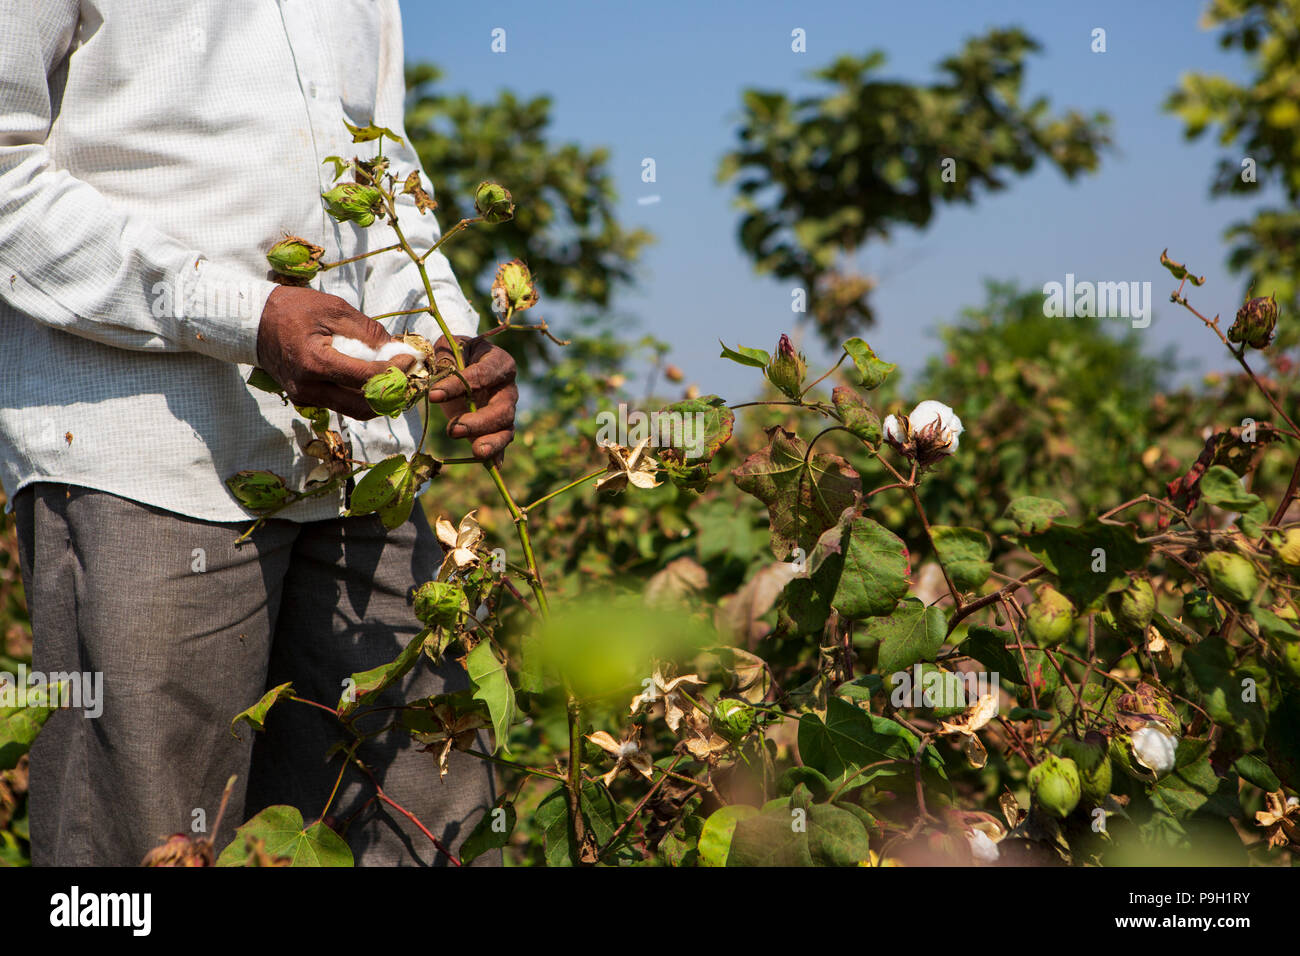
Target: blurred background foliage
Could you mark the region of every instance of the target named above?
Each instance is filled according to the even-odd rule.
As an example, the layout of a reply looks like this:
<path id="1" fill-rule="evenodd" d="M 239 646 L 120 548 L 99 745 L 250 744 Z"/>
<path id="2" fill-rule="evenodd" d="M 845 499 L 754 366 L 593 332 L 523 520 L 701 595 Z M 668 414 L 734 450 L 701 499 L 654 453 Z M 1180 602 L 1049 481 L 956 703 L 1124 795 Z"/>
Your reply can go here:
<path id="1" fill-rule="evenodd" d="M 1044 161 L 1070 177 L 1096 169 L 1108 145 L 1105 115 L 1052 111 L 1044 99 L 1021 102 L 1025 58 L 1037 44 L 1017 30 L 994 30 L 942 61 L 940 83 L 915 85 L 880 79 L 881 53 L 839 59 L 816 74 L 832 88 L 822 96 L 796 100 L 779 91 L 746 89 L 740 140 L 719 171 L 742 205 L 738 239 L 760 270 L 798 278 L 808 291 L 812 331 L 835 343 L 877 321 L 868 302 L 872 283 L 845 267 L 855 250 L 901 225 L 926 227 L 943 202 L 970 203 Z M 506 91 L 486 102 L 443 91 L 436 66 L 411 66 L 407 129 L 433 184 L 444 229 L 469 212 L 474 186 L 489 177 L 509 186 L 519 207 L 514 222 L 465 234 L 447 250 L 467 294 L 487 322 L 495 265 L 518 256 L 528 262 L 542 289 L 540 313 L 561 306 L 571 347 L 560 350 L 526 334 L 507 343 L 523 363 L 529 393 L 503 470 L 519 501 L 530 502 L 606 463 L 596 443 L 599 413 L 627 405 L 648 410 L 710 389 L 707 382 L 687 383 L 665 362 L 666 347 L 618 318 L 618 290 L 635 280 L 638 255 L 651 236 L 618 224 L 606 151 L 549 139 L 549 100 L 521 101 Z M 871 399 L 882 416 L 933 396 L 954 406 L 966 425 L 960 451 L 921 488 L 931 521 L 996 529 L 1007 502 L 1028 493 L 1058 497 L 1075 517 L 1090 516 L 1140 494 L 1163 496 L 1166 483 L 1184 473 L 1213 431 L 1270 415 L 1243 375 L 1220 374 L 1174 389 L 1175 358 L 1144 353 L 1138 335 L 1104 319 L 1046 319 L 1040 292 L 990 280 L 984 297 L 942 328 L 934 357 L 914 382 L 891 376 Z M 763 506 L 720 476 L 701 495 L 668 484 L 633 495 L 601 494 L 588 485 L 530 511 L 544 576 L 556 598 L 608 594 L 654 601 L 692 597 L 695 618 L 741 637 L 776 665 L 780 685 L 797 688 L 816 668 L 817 649 L 775 647 L 770 622 L 745 620 L 734 596 L 771 557 Z M 1213 128 L 1230 156 L 1244 149 L 1294 202 L 1300 191 L 1300 0 L 1215 0 L 1208 17 L 1258 68 L 1254 84 L 1242 88 L 1215 77 L 1190 75 L 1168 100 L 1193 137 Z M 1300 214 L 1289 208 L 1263 210 L 1235 230 L 1234 264 L 1259 294 L 1276 290 L 1283 307 L 1280 341 L 1259 373 L 1288 408 L 1294 405 L 1289 348 L 1300 341 L 1295 316 Z M 509 550 L 513 530 L 484 472 L 464 467 L 444 475 L 424 502 L 429 513 L 458 519 L 475 508 L 489 536 Z M 10 516 L 0 517 L 0 671 L 30 659 L 30 640 Z M 0 773 L 0 865 L 25 860 L 25 765 Z M 807 427 L 771 404 L 737 411 L 737 432 L 712 467 L 722 477 L 760 444 L 765 426 Z M 563 709 L 514 728 L 514 757 L 536 766 L 566 747 Z M 512 779 L 520 811 L 509 860 L 542 863 L 531 813 L 546 791 Z M 875 517 L 924 555 L 922 531 L 901 496 L 883 494 L 873 501 Z M 817 448 L 847 456 L 869 489 L 891 480 L 860 448 L 831 434 Z M 1212 185 L 1215 194 L 1244 194 L 1237 159 L 1225 158 Z M 1192 300 L 1230 316 L 1241 298 L 1231 289 L 1202 289 Z M 1254 491 L 1276 501 L 1288 476 L 1263 468 Z M 954 184 L 940 181 L 940 160 L 948 156 L 973 173 Z M 825 400 L 844 377 L 837 372 L 813 393 Z M 727 401 L 777 400 L 772 390 Z M 1187 335 L 1211 334 L 1188 314 Z M 506 618 L 522 614 L 517 604 L 495 609 Z M 449 450 L 436 421 L 433 440 Z M 704 327 L 699 347 L 714 348 Z M 740 342 L 773 350 L 775 342 Z M 650 383 L 637 395 L 630 381 Z"/>
<path id="2" fill-rule="evenodd" d="M 1295 209 L 1300 196 L 1300 0 L 1212 0 L 1203 16 L 1203 25 L 1219 31 L 1221 47 L 1241 51 L 1253 70 L 1249 83 L 1238 84 L 1220 75 L 1193 72 L 1183 77 L 1180 87 L 1169 95 L 1166 106 L 1184 121 L 1186 136 L 1191 140 L 1212 132 L 1225 153 L 1214 174 L 1211 187 L 1212 196 L 1250 197 L 1263 185 L 1280 186 L 1287 205 L 1257 210 L 1253 218 L 1232 225 L 1226 237 L 1234 243 L 1228 262 L 1259 295 L 1274 295 L 1292 315 L 1300 304 L 1300 210 Z M 1293 325 L 1280 331 L 1280 344 L 1290 346 L 1300 342 L 1300 332 Z M 1253 163 L 1250 176 L 1245 176 L 1247 163 Z"/>

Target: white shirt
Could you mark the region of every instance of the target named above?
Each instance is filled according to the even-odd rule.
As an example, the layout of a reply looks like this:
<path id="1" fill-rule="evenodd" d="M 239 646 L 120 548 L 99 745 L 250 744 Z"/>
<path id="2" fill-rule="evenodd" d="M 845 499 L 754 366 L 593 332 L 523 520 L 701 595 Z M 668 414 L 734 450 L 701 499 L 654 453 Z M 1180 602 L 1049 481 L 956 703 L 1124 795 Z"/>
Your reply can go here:
<path id="1" fill-rule="evenodd" d="M 327 155 L 373 157 L 375 143 L 353 144 L 343 122 L 384 125 L 404 137 L 403 45 L 398 0 L 0 0 L 0 483 L 10 497 L 30 481 L 48 480 L 88 486 L 196 518 L 234 522 L 248 517 L 223 483 L 241 469 L 270 469 L 300 489 L 315 462 L 300 451 L 303 420 L 277 397 L 248 387 L 261 311 L 272 288 L 264 252 L 287 232 L 325 247 L 327 262 L 393 243 L 390 226 L 335 223 L 319 197 L 334 184 Z M 413 263 L 396 251 L 321 273 L 312 286 L 342 297 L 371 316 L 420 306 L 424 292 Z M 413 448 L 420 421 L 414 409 L 401 418 L 339 423 L 357 458 L 372 461 Z M 473 335 L 479 324 L 441 253 L 427 260 L 440 310 L 454 333 Z M 415 249 L 427 248 L 440 234 L 433 213 L 419 215 L 410 196 L 398 196 L 399 218 Z M 338 515 L 342 492 L 301 502 L 281 515 L 306 522 Z M 413 149 L 384 142 L 394 174 L 419 167 Z M 424 314 L 409 329 L 436 340 L 437 324 Z M 407 317 L 383 320 L 390 331 L 405 331 Z"/>

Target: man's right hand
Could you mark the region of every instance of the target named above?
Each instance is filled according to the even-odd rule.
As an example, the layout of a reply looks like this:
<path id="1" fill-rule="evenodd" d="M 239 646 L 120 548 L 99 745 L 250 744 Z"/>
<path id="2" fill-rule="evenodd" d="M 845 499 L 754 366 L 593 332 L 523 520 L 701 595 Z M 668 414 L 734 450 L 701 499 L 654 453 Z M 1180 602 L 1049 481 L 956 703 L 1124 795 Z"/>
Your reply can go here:
<path id="1" fill-rule="evenodd" d="M 327 407 L 358 421 L 376 417 L 361 391 L 366 381 L 393 365 L 407 371 L 413 365 L 411 356 L 397 356 L 387 362 L 367 362 L 336 352 L 331 346 L 333 335 L 347 336 L 377 348 L 392 339 L 382 325 L 358 311 L 341 298 L 305 287 L 281 286 L 271 292 L 260 320 L 257 347 L 259 365 L 283 387 L 294 404 Z"/>

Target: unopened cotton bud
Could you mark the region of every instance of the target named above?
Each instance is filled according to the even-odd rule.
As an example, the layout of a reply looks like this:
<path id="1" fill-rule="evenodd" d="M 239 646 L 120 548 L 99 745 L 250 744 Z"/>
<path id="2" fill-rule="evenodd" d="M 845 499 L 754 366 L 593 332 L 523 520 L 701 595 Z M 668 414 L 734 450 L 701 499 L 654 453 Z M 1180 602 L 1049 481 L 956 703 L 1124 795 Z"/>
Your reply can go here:
<path id="1" fill-rule="evenodd" d="M 288 500 L 290 492 L 283 478 L 273 472 L 264 471 L 243 470 L 226 480 L 225 484 L 240 503 L 248 510 L 257 513 L 271 510 Z"/>
<path id="2" fill-rule="evenodd" d="M 363 394 L 371 408 L 378 414 L 396 418 L 405 408 L 409 383 L 406 374 L 394 366 L 370 378 L 363 387 Z"/>
<path id="3" fill-rule="evenodd" d="M 504 312 L 510 309 L 521 311 L 530 308 L 537 303 L 539 296 L 529 269 L 521 260 L 516 259 L 499 266 L 492 288 L 494 311 Z"/>
<path id="4" fill-rule="evenodd" d="M 273 271 L 280 275 L 300 280 L 308 280 L 314 277 L 320 268 L 320 260 L 324 252 L 323 248 L 296 236 L 287 236 L 268 251 L 266 258 Z"/>
<path id="5" fill-rule="evenodd" d="M 371 225 L 383 208 L 383 195 L 380 190 L 374 187 L 355 183 L 343 183 L 322 194 L 328 214 L 339 222 L 352 221 L 363 227 Z"/>
<path id="6" fill-rule="evenodd" d="M 515 207 L 510 192 L 504 187 L 497 183 L 485 181 L 478 186 L 475 193 L 475 207 L 484 221 L 495 224 L 512 219 Z"/>
<path id="7" fill-rule="evenodd" d="M 806 363 L 804 357 L 796 351 L 787 334 L 782 334 L 779 339 L 777 351 L 766 369 L 766 375 L 769 381 L 783 393 L 792 399 L 797 401 L 800 397 L 802 383 L 806 375 Z"/>
<path id="8" fill-rule="evenodd" d="M 1238 310 L 1233 325 L 1228 329 L 1227 338 L 1232 342 L 1244 343 L 1256 349 L 1264 349 L 1271 343 L 1278 316 L 1278 308 L 1275 298 L 1271 296 L 1267 298 L 1259 297 L 1250 299 Z"/>

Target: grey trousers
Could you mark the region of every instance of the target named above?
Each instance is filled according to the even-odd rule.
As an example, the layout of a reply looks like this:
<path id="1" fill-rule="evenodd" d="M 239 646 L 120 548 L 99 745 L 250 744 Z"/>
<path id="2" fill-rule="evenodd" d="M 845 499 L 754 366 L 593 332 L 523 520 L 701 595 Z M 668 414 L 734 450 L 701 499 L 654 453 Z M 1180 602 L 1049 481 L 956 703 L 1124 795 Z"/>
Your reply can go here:
<path id="1" fill-rule="evenodd" d="M 438 545 L 420 509 L 398 530 L 387 533 L 376 517 L 346 518 L 303 524 L 271 519 L 238 549 L 233 543 L 248 525 L 194 520 L 101 492 L 64 484 L 37 483 L 15 496 L 20 561 L 33 627 L 33 671 L 102 673 L 103 713 L 93 719 L 74 709 L 55 711 L 32 746 L 29 800 L 34 865 L 135 865 L 167 835 L 213 824 L 228 777 L 239 778 L 215 843 L 218 852 L 231 841 L 235 826 L 270 804 L 292 804 L 309 823 L 322 815 L 343 761 L 328 750 L 346 737 L 331 714 L 286 700 L 274 707 L 262 735 L 241 724 L 239 740 L 231 735 L 230 720 L 273 686 L 291 680 L 298 696 L 335 706 L 348 675 L 391 661 L 420 628 L 410 609 L 411 588 L 436 576 Z M 388 795 L 413 813 L 453 851 L 495 799 L 490 765 L 458 752 L 451 755 L 449 775 L 440 783 L 435 756 L 418 751 L 407 733 L 391 731 L 368 741 L 358 752 Z M 440 865 L 447 862 L 412 822 L 377 799 L 372 782 L 350 766 L 326 819 L 346 837 L 358 865 Z M 465 671 L 450 662 L 436 669 L 423 657 L 412 673 L 377 702 L 384 706 L 467 687 Z M 393 714 L 375 714 L 366 730 L 383 728 Z M 499 852 L 475 862 L 496 864 Z"/>

